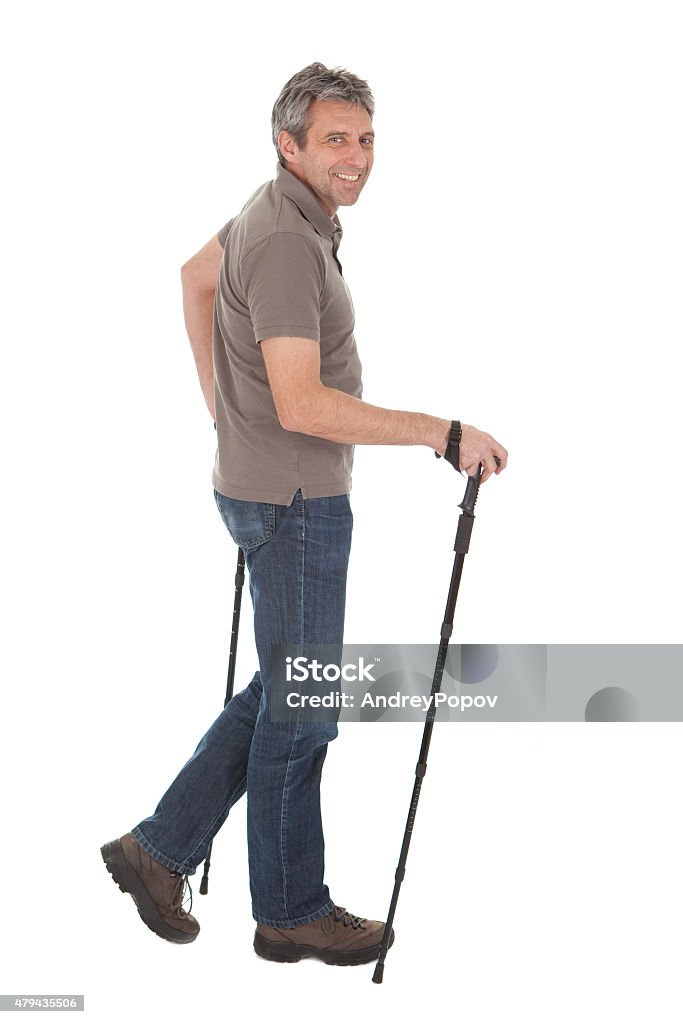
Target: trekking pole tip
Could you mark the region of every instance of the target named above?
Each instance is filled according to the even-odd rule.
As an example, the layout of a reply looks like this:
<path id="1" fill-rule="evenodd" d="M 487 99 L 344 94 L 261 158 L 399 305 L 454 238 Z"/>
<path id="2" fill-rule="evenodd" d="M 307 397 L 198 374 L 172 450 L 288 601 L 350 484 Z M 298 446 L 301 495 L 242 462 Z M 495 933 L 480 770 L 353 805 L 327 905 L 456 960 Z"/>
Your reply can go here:
<path id="1" fill-rule="evenodd" d="M 375 969 L 372 979 L 373 983 L 381 984 L 383 979 L 384 963 L 377 962 Z"/>
<path id="2" fill-rule="evenodd" d="M 208 894 L 208 863 L 207 863 L 200 883 L 199 892 L 202 896 Z"/>

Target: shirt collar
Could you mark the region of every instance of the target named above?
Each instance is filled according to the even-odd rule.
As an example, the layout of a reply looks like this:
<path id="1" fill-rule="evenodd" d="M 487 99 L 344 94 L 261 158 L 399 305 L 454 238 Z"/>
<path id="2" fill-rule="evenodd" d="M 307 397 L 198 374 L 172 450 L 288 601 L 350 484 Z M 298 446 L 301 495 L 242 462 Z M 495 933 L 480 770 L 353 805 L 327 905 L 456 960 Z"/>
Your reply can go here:
<path id="1" fill-rule="evenodd" d="M 326 213 L 312 189 L 278 162 L 276 175 L 274 183 L 276 188 L 293 201 L 304 216 L 322 236 L 333 238 L 337 245 L 342 235 L 342 226 L 336 214 L 332 218 Z"/>

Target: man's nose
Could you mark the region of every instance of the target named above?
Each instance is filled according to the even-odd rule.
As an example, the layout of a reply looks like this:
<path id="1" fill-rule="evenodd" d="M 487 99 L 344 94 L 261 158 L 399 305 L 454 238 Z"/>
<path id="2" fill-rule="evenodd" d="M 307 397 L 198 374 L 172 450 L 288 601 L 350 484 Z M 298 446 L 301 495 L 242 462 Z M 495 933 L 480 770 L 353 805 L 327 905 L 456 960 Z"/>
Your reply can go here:
<path id="1" fill-rule="evenodd" d="M 350 140 L 346 155 L 346 162 L 351 166 L 360 170 L 364 170 L 368 162 L 366 153 L 358 140 Z"/>

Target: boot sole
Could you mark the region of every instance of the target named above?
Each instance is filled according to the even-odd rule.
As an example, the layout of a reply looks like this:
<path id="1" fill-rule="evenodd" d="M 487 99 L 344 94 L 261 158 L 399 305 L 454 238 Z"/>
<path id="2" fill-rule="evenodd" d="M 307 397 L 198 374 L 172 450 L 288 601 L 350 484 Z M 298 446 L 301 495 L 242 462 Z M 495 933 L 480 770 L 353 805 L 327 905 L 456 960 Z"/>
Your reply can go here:
<path id="1" fill-rule="evenodd" d="M 169 941 L 180 944 L 186 944 L 193 941 L 198 933 L 192 934 L 174 929 L 164 921 L 142 881 L 126 859 L 119 839 L 103 845 L 100 851 L 107 870 L 122 892 L 131 895 L 137 908 L 139 915 L 148 928 L 159 936 Z"/>
<path id="2" fill-rule="evenodd" d="M 319 947 L 289 943 L 280 943 L 268 940 L 256 932 L 254 940 L 254 949 L 258 956 L 267 960 L 283 963 L 294 963 L 307 958 L 316 958 L 329 965 L 348 966 L 365 964 L 377 959 L 381 948 L 381 941 L 375 945 L 361 950 L 345 951 L 326 950 Z M 394 943 L 395 934 L 392 928 L 389 944 L 389 948 Z"/>

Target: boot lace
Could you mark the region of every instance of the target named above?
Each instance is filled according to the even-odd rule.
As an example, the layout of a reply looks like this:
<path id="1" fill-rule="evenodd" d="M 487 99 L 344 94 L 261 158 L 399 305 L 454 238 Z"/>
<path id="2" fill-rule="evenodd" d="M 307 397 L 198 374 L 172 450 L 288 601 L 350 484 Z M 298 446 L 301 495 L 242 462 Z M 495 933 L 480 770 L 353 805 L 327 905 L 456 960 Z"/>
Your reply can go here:
<path id="1" fill-rule="evenodd" d="M 356 916 L 347 911 L 346 908 L 339 906 L 334 906 L 332 913 L 335 921 L 342 921 L 344 927 L 350 926 L 355 929 L 361 928 L 364 929 L 367 919 Z"/>
<path id="2" fill-rule="evenodd" d="M 180 917 L 188 916 L 191 911 L 192 907 L 193 896 L 188 874 L 183 875 L 178 872 L 171 872 L 172 876 L 177 877 L 178 881 L 171 898 L 170 909 L 176 911 Z M 189 909 L 185 911 L 184 904 L 188 901 L 185 896 L 186 888 L 189 892 Z"/>

